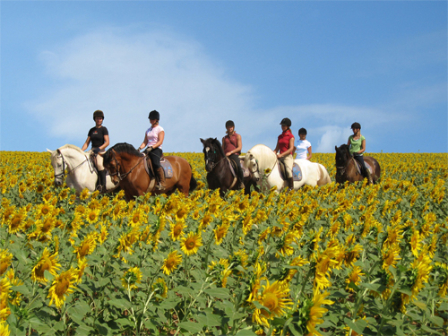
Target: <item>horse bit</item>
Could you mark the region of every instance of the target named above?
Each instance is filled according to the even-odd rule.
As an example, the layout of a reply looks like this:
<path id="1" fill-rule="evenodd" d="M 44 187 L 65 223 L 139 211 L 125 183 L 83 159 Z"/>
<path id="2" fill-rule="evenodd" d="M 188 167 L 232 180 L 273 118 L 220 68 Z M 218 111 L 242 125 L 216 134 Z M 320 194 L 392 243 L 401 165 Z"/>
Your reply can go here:
<path id="1" fill-rule="evenodd" d="M 117 172 L 113 173 L 109 173 L 110 177 L 117 175 L 120 181 L 121 181 L 127 177 L 142 161 L 145 157 L 146 156 L 141 157 L 141 159 L 127 172 L 122 175 L 120 173 L 121 166 L 119 162 L 118 162 L 114 153 L 113 157 L 116 165 L 116 166 L 120 168 L 117 168 Z"/>
<path id="2" fill-rule="evenodd" d="M 54 177 L 55 179 L 60 177 L 63 176 L 71 174 L 74 170 L 81 166 L 81 165 L 87 161 L 87 158 L 75 167 L 72 169 L 67 171 L 67 173 L 65 173 L 65 169 L 66 165 L 69 169 L 70 168 L 66 163 L 65 159 L 61 151 L 59 151 L 60 154 L 62 159 L 63 167 L 62 172 L 58 174 L 54 174 Z"/>

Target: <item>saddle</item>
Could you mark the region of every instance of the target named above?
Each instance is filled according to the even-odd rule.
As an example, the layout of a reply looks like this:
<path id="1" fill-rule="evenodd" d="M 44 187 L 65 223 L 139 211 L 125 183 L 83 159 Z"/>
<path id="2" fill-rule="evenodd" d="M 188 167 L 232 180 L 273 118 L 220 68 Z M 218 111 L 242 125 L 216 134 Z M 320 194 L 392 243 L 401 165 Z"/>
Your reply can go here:
<path id="1" fill-rule="evenodd" d="M 302 174 L 301 170 L 299 166 L 296 162 L 294 162 L 292 172 L 294 182 L 295 181 L 301 181 L 302 179 Z M 278 161 L 278 167 L 280 174 L 281 178 L 284 180 L 286 180 L 286 168 L 284 163 L 280 161 Z"/>
<path id="2" fill-rule="evenodd" d="M 250 173 L 249 174 L 249 169 L 244 166 L 244 158 L 239 158 L 241 167 L 243 172 L 243 176 L 244 178 L 249 177 Z M 228 159 L 231 172 L 233 176 L 233 177 L 237 178 L 237 174 L 236 173 L 237 168 L 235 162 L 233 161 L 234 160 Z"/>
<path id="3" fill-rule="evenodd" d="M 162 154 L 162 159 L 161 157 L 160 163 L 164 171 L 165 176 L 166 180 L 173 177 L 173 169 L 171 164 Z M 148 155 L 144 161 L 145 170 L 151 178 L 156 178 L 156 176 L 151 160 Z"/>
<path id="4" fill-rule="evenodd" d="M 362 174 L 361 166 L 359 162 L 356 159 L 352 158 L 354 160 L 356 169 L 357 169 L 358 174 Z M 366 167 L 370 172 L 370 174 L 373 174 L 373 169 L 369 163 L 368 165 L 368 162 L 364 160 L 364 164 L 365 162 Z"/>

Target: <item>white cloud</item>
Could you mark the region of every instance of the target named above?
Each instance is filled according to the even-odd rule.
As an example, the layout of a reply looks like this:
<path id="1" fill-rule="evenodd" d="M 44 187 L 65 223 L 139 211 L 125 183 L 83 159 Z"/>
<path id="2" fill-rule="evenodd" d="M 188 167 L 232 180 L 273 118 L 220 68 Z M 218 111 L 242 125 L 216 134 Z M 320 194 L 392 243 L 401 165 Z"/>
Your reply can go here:
<path id="1" fill-rule="evenodd" d="M 138 34 L 118 29 L 106 29 L 79 36 L 66 44 L 41 53 L 40 58 L 46 67 L 46 73 L 55 81 L 46 89 L 48 93 L 37 101 L 26 103 L 27 109 L 45 123 L 51 135 L 64 138 L 80 147 L 85 140 L 89 129 L 94 126 L 92 115 L 94 110 L 100 109 L 105 112 L 104 125 L 109 129 L 111 144 L 126 142 L 139 146 L 149 125 L 148 112 L 156 108 L 161 114 L 161 125 L 165 128 L 166 136 L 163 147 L 165 151 L 174 152 L 190 151 L 199 152 L 202 148 L 199 138 L 224 136 L 226 119 L 236 120 L 237 131 L 243 135 L 243 151 L 247 150 L 257 143 L 263 143 L 274 148 L 280 130 L 279 121 L 286 116 L 292 118 L 294 131 L 301 127 L 305 127 L 321 137 L 313 152 L 334 152 L 334 146 L 345 142 L 350 132 L 349 126 L 356 121 L 371 128 L 386 125 L 389 121 L 404 120 L 398 106 L 391 105 L 380 107 L 355 106 L 330 104 L 316 104 L 296 106 L 283 106 L 262 110 L 256 107 L 253 88 L 229 77 L 219 60 L 210 59 L 200 44 L 185 37 L 155 30 L 144 34 Z"/>

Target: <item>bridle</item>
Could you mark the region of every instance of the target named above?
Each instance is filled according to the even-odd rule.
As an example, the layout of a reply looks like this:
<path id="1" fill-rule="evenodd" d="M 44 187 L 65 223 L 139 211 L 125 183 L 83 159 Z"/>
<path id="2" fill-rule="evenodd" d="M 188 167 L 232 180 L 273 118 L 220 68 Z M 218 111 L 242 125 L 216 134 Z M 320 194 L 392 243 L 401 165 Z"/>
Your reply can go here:
<path id="1" fill-rule="evenodd" d="M 63 166 L 62 172 L 58 174 L 54 174 L 54 178 L 56 179 L 70 174 L 83 164 L 88 160 L 87 158 L 75 167 L 72 169 L 67 171 L 67 173 L 66 174 L 65 169 L 66 165 L 69 169 L 68 163 L 67 165 L 64 156 L 60 150 L 59 153 L 61 155 Z"/>
<path id="2" fill-rule="evenodd" d="M 115 176 L 117 175 L 119 180 L 120 181 L 121 181 L 127 177 L 143 160 L 145 157 L 146 156 L 142 156 L 134 166 L 127 172 L 123 174 L 120 173 L 121 167 L 121 165 L 116 158 L 115 152 L 114 151 L 113 158 L 113 159 L 117 168 L 117 171 L 114 173 L 109 173 L 110 177 Z"/>
<path id="3" fill-rule="evenodd" d="M 206 167 L 208 165 L 210 165 L 211 169 L 210 172 L 214 170 L 217 165 L 225 158 L 226 158 L 225 156 L 215 162 L 217 156 L 216 154 L 216 150 L 212 145 L 210 150 L 205 152 L 204 151 Z M 213 154 L 211 155 L 209 154 L 212 148 L 213 150 Z M 208 162 L 211 161 L 210 163 Z"/>

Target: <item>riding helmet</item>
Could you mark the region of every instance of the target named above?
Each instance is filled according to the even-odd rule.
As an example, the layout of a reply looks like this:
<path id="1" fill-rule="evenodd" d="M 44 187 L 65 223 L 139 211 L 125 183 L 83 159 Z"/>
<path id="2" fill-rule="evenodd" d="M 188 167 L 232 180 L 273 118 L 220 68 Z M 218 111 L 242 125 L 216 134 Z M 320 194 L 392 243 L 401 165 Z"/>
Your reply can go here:
<path id="1" fill-rule="evenodd" d="M 232 120 L 228 120 L 225 125 L 226 128 L 231 127 L 235 127 L 235 125 L 233 121 Z"/>
<path id="2" fill-rule="evenodd" d="M 285 126 L 290 127 L 292 124 L 291 120 L 288 118 L 283 118 L 280 124 L 280 125 L 284 125 Z"/>
<path id="3" fill-rule="evenodd" d="M 150 112 L 149 115 L 148 119 L 153 120 L 160 120 L 160 113 L 158 111 L 154 110 Z"/>
<path id="4" fill-rule="evenodd" d="M 104 121 L 104 115 L 103 111 L 99 110 L 96 110 L 93 114 L 93 119 L 94 121 L 96 117 L 101 117 Z"/>
<path id="5" fill-rule="evenodd" d="M 357 122 L 356 122 L 351 125 L 351 129 L 361 129 L 361 125 Z"/>

